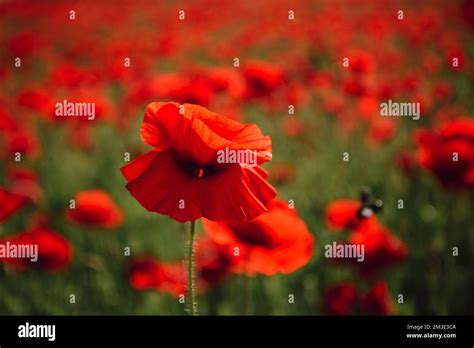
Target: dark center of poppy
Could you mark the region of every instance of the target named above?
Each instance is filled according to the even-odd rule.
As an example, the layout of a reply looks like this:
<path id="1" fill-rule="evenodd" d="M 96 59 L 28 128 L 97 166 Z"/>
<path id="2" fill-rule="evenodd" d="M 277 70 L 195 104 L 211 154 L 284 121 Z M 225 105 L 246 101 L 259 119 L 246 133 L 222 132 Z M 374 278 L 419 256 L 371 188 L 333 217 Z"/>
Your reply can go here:
<path id="1" fill-rule="evenodd" d="M 200 179 L 209 177 L 219 171 L 219 166 L 215 165 L 201 165 L 186 161 L 180 161 L 179 164 L 183 170 L 191 176 L 195 178 L 199 178 Z"/>
<path id="2" fill-rule="evenodd" d="M 230 228 L 239 241 L 250 246 L 259 247 L 270 249 L 277 247 L 281 242 L 271 232 L 254 222 L 236 222 L 234 223 L 229 223 Z"/>

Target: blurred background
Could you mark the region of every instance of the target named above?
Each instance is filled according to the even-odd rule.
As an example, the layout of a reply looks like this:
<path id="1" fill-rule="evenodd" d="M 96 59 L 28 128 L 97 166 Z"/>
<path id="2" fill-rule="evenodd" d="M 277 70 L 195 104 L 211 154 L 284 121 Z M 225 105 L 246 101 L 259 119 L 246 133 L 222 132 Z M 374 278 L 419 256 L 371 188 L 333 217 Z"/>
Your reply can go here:
<path id="1" fill-rule="evenodd" d="M 184 256 L 188 225 L 146 211 L 129 194 L 119 168 L 151 148 L 141 142 L 139 131 L 146 105 L 155 100 L 197 104 L 242 122 L 256 123 L 273 141 L 273 160 L 263 166 L 270 173 L 269 180 L 284 200 L 293 200 L 299 215 L 315 238 L 313 256 L 307 264 L 287 275 L 245 277 L 231 273 L 199 295 L 200 314 L 242 314 L 242 294 L 249 298 L 246 314 L 275 315 L 366 314 L 474 314 L 474 228 L 472 222 L 474 179 L 474 69 L 474 1 L 200 1 L 1 1 L 0 6 L 0 239 L 34 237 L 45 252 L 43 263 L 34 266 L 5 261 L 0 263 L 0 314 L 110 314 L 181 315 L 187 313 L 176 293 L 161 287 L 159 265 L 179 265 Z M 402 251 L 395 260 L 369 276 L 360 274 L 354 265 L 334 263 L 324 257 L 325 245 L 350 238 L 351 227 L 335 233 L 328 222 L 328 205 L 342 199 L 358 200 L 361 190 L 366 187 L 385 205 L 377 217 L 392 239 L 381 250 L 382 259 L 393 244 Z M 96 119 L 55 117 L 55 104 L 64 100 L 95 102 Z M 379 104 L 388 100 L 421 103 L 421 118 L 381 117 Z M 149 289 L 140 289 L 133 278 L 134 261 L 145 255 L 157 261 L 142 272 L 157 282 Z M 459 166 L 448 162 L 453 150 L 461 152 Z M 69 209 L 73 198 L 80 213 L 71 216 Z M 197 235 L 204 235 L 203 227 L 197 222 Z M 289 303 L 288 294 L 294 294 L 294 303 Z"/>

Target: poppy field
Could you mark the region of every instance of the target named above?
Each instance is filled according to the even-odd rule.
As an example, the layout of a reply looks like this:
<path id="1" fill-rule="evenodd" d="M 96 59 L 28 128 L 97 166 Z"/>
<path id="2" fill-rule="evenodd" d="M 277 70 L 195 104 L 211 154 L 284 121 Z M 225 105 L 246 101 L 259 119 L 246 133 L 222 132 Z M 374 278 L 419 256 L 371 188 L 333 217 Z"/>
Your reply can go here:
<path id="1" fill-rule="evenodd" d="M 246 1 L 29 1 L 1 1 L 0 7 L 0 315 L 21 315 L 462 315 L 474 313 L 474 45 L 474 0 L 379 1 Z"/>

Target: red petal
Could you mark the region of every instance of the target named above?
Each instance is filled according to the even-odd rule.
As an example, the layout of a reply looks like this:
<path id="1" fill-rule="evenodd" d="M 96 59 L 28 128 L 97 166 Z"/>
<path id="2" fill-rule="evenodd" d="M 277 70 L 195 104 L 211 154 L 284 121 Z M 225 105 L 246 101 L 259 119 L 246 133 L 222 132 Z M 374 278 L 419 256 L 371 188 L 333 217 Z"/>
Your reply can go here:
<path id="1" fill-rule="evenodd" d="M 141 157 L 122 168 L 122 172 L 128 181 L 127 188 L 135 199 L 149 211 L 167 215 L 178 221 L 191 221 L 203 217 L 216 221 L 231 220 L 251 219 L 266 211 L 266 205 L 277 193 L 260 175 L 259 171 L 252 168 L 246 168 L 236 164 L 224 166 L 201 178 L 188 171 L 172 149 L 160 152 L 150 152 Z"/>
<path id="2" fill-rule="evenodd" d="M 326 222 L 329 227 L 333 230 L 338 231 L 344 229 L 353 228 L 358 224 L 358 220 L 357 213 L 360 206 L 360 202 L 356 200 L 345 199 L 341 199 L 330 203 L 326 209 Z"/>
<path id="3" fill-rule="evenodd" d="M 227 148 L 234 150 L 251 150 L 256 152 L 258 165 L 271 159 L 271 141 L 269 137 L 263 135 L 255 124 L 245 125 L 221 115 L 215 114 L 204 108 L 193 104 L 183 104 L 184 114 L 180 114 L 179 104 L 173 103 L 152 103 L 146 108 L 145 117 L 141 129 L 141 137 L 144 142 L 159 149 L 173 148 L 184 159 L 200 165 L 217 163 L 217 151 Z"/>

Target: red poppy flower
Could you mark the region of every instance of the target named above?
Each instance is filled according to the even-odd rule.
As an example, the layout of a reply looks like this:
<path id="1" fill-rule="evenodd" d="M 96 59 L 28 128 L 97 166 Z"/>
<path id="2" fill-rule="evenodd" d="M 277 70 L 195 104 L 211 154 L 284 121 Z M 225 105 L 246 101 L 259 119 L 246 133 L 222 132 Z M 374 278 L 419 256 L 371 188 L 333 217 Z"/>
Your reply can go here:
<path id="1" fill-rule="evenodd" d="M 48 115 L 52 112 L 54 108 L 54 104 L 51 95 L 45 90 L 39 87 L 32 87 L 22 91 L 17 97 L 18 103 L 20 105 L 34 110 L 40 112 L 44 113 L 44 115 Z"/>
<path id="2" fill-rule="evenodd" d="M 424 168 L 430 170 L 436 176 L 443 186 L 453 188 L 465 188 L 474 189 L 474 120 L 466 118 L 460 118 L 447 123 L 443 125 L 438 129 L 433 131 L 426 130 L 421 130 L 416 133 L 415 139 L 419 146 L 418 155 L 418 161 Z"/>
<path id="3" fill-rule="evenodd" d="M 10 188 L 11 192 L 19 195 L 24 196 L 35 202 L 39 200 L 42 194 L 42 191 L 39 182 L 37 174 L 32 170 L 28 168 L 18 167 L 13 167 L 8 172 L 8 176 L 11 183 Z"/>
<path id="4" fill-rule="evenodd" d="M 359 213 L 361 206 L 361 202 L 356 200 L 346 199 L 340 199 L 332 202 L 327 206 L 326 211 L 326 223 L 330 229 L 335 231 L 339 231 L 347 229 L 352 229 L 357 227 L 364 221 L 359 217 Z"/>
<path id="5" fill-rule="evenodd" d="M 7 111 L 6 109 L 0 106 L 0 133 L 6 131 L 6 132 L 15 130 L 16 126 L 15 122 L 11 116 Z"/>
<path id="6" fill-rule="evenodd" d="M 113 229 L 119 227 L 123 221 L 123 214 L 121 210 L 106 192 L 99 189 L 80 191 L 75 198 L 75 209 L 69 209 L 66 214 L 69 220 L 82 224 L 99 227 L 100 228 Z"/>
<path id="7" fill-rule="evenodd" d="M 357 99 L 357 110 L 360 118 L 364 120 L 369 121 L 377 117 L 380 113 L 380 102 L 377 98 L 370 96 L 364 96 Z"/>
<path id="8" fill-rule="evenodd" d="M 245 91 L 245 82 L 242 76 L 233 68 L 223 68 L 219 67 L 208 70 L 208 72 L 210 83 L 214 90 L 218 92 L 225 91 L 232 97 L 238 99 L 242 97 Z"/>
<path id="9" fill-rule="evenodd" d="M 5 221 L 12 215 L 23 207 L 28 202 L 28 198 L 26 196 L 14 193 L 4 188 L 0 187 L 0 223 Z"/>
<path id="10" fill-rule="evenodd" d="M 415 156 L 411 153 L 405 150 L 401 150 L 398 154 L 396 158 L 396 163 L 399 168 L 404 172 L 409 175 L 416 173 L 416 170 L 420 168 L 418 167 Z"/>
<path id="11" fill-rule="evenodd" d="M 305 224 L 299 217 L 294 209 L 290 209 L 287 203 L 279 199 L 275 199 L 269 203 L 269 211 L 250 221 L 214 222 L 204 219 L 203 224 L 208 236 L 217 243 L 230 246 L 239 253 L 239 257 L 234 268 L 235 272 L 241 272 L 251 275 L 258 273 L 270 276 L 280 272 L 287 274 L 292 272 L 305 265 L 310 260 L 313 251 L 314 237 L 308 230 Z"/>
<path id="12" fill-rule="evenodd" d="M 16 155 L 16 153 L 20 153 L 23 156 L 28 156 L 32 158 L 36 157 L 40 154 L 41 150 L 41 146 L 37 138 L 35 133 L 25 128 L 25 129 L 15 131 L 6 133 L 6 153 L 10 155 Z"/>
<path id="13" fill-rule="evenodd" d="M 358 78 L 354 78 L 350 77 L 343 80 L 342 85 L 343 91 L 348 94 L 354 96 L 359 96 L 357 97 L 364 96 L 367 92 L 367 87 L 362 80 Z"/>
<path id="14" fill-rule="evenodd" d="M 383 281 L 377 281 L 366 294 L 362 295 L 360 302 L 361 304 L 361 312 L 368 315 L 388 315 L 393 313 L 393 303 L 389 290 L 387 283 Z"/>
<path id="15" fill-rule="evenodd" d="M 334 315 L 350 315 L 354 314 L 357 308 L 360 308 L 360 313 L 370 315 L 388 315 L 393 313 L 393 302 L 386 282 L 382 281 L 378 281 L 365 293 L 360 296 L 357 291 L 355 285 L 349 282 L 342 282 L 327 289 L 323 299 L 325 311 L 327 314 Z"/>
<path id="16" fill-rule="evenodd" d="M 355 49 L 348 53 L 349 61 L 349 68 L 352 72 L 359 73 L 368 73 L 374 71 L 376 67 L 376 62 L 374 56 L 369 52 L 362 50 L 357 50 Z"/>
<path id="17" fill-rule="evenodd" d="M 405 259 L 408 253 L 408 247 L 403 243 L 386 228 L 380 224 L 376 218 L 368 220 L 351 233 L 349 237 L 349 244 L 364 245 L 364 261 L 360 262 L 354 259 L 349 260 L 358 270 L 362 276 L 371 276 L 381 270 L 399 263 Z"/>
<path id="18" fill-rule="evenodd" d="M 155 290 L 159 292 L 167 293 L 175 297 L 185 293 L 185 281 L 183 269 L 181 262 L 167 263 L 161 262 L 151 257 L 145 256 L 132 260 L 128 273 L 128 278 L 131 286 L 137 290 Z"/>
<path id="19" fill-rule="evenodd" d="M 159 75 L 152 80 L 149 87 L 152 95 L 161 99 L 170 99 L 175 100 L 181 103 L 193 103 L 206 106 L 209 105 L 211 99 L 214 93 L 213 87 L 207 77 L 198 71 L 192 71 L 190 76 L 185 76 L 175 73 L 170 73 Z"/>
<path id="20" fill-rule="evenodd" d="M 327 314 L 332 315 L 348 315 L 353 314 L 358 301 L 358 297 L 357 290 L 353 284 L 349 282 L 345 282 L 329 287 L 325 292 L 323 301 L 324 303 L 324 309 Z"/>
<path id="21" fill-rule="evenodd" d="M 4 242 L 8 241 L 10 245 L 37 245 L 38 251 L 38 260 L 32 263 L 31 259 L 23 258 L 7 258 L 3 260 L 10 265 L 21 269 L 38 268 L 50 271 L 58 271 L 69 265 L 72 259 L 72 247 L 68 241 L 60 234 L 48 228 L 42 227 L 38 227 L 29 231 L 21 233 L 15 236 L 9 238 Z"/>
<path id="22" fill-rule="evenodd" d="M 187 292 L 186 283 L 187 285 L 186 271 L 183 265 L 182 261 L 164 262 L 149 256 L 142 256 L 132 261 L 129 271 L 129 281 L 132 287 L 137 290 L 148 290 L 152 289 L 161 292 L 168 293 L 176 297 Z M 200 239 L 196 242 L 196 253 L 195 257 L 197 274 L 196 278 L 198 293 L 203 293 L 211 287 L 218 285 L 229 275 L 236 258 L 233 256 L 232 251 L 228 246 L 218 244 L 207 238 Z"/>
<path id="23" fill-rule="evenodd" d="M 32 55 L 35 51 L 42 47 L 43 45 L 37 31 L 23 31 L 9 37 L 7 42 L 4 43 L 9 51 L 16 57 L 24 57 Z"/>
<path id="24" fill-rule="evenodd" d="M 248 162 L 234 163 L 218 163 L 219 150 L 244 151 L 250 150 L 255 155 L 256 165 L 271 160 L 271 141 L 268 136 L 264 136 L 256 125 L 245 125 L 209 111 L 202 107 L 190 104 L 183 104 L 184 114 L 180 114 L 179 105 L 174 103 L 151 103 L 147 107 L 141 129 L 142 140 L 155 148 L 122 168 L 122 173 L 128 182 L 126 187 L 135 199 L 149 211 L 165 214 L 178 221 L 192 221 L 202 217 L 217 221 L 230 220 L 251 219 L 266 211 L 266 206 L 276 193 L 274 188 L 267 183 L 265 171 L 258 166 L 251 166 Z"/>
<path id="25" fill-rule="evenodd" d="M 307 87 L 301 83 L 292 83 L 286 88 L 285 93 L 286 99 L 289 105 L 308 105 L 311 99 L 311 96 Z"/>
<path id="26" fill-rule="evenodd" d="M 380 144 L 385 143 L 392 139 L 396 133 L 397 129 L 397 123 L 390 119 L 374 119 L 369 123 L 369 127 L 367 137 L 370 144 L 376 145 Z"/>
<path id="27" fill-rule="evenodd" d="M 62 86 L 70 88 L 76 88 L 86 83 L 91 82 L 90 80 L 94 80 L 98 78 L 92 75 L 88 75 L 84 70 L 73 64 L 69 62 L 65 62 L 67 63 L 62 63 L 55 67 L 51 73 L 50 80 L 50 84 L 54 86 Z"/>
<path id="28" fill-rule="evenodd" d="M 283 83 L 285 78 L 283 70 L 279 67 L 264 61 L 248 61 L 244 68 L 244 76 L 247 82 L 247 93 L 248 97 L 262 97 L 270 95 L 275 90 Z"/>

